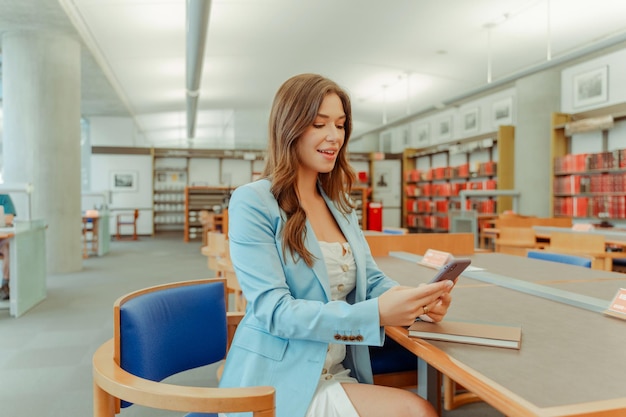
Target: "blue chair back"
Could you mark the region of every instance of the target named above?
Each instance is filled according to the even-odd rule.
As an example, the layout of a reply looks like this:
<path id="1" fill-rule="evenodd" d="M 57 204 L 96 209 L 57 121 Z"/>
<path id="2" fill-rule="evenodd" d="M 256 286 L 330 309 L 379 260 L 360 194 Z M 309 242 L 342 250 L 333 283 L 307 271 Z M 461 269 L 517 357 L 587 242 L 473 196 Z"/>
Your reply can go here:
<path id="1" fill-rule="evenodd" d="M 527 257 L 530 258 L 556 262 L 589 268 L 591 268 L 592 261 L 591 259 L 580 256 L 571 255 L 551 252 L 541 251 L 527 251 Z"/>
<path id="2" fill-rule="evenodd" d="M 227 332 L 224 281 L 208 282 L 179 286 L 171 286 L 140 294 L 125 301 L 119 308 L 120 354 L 120 366 L 132 374 L 154 381 L 160 381 L 179 372 L 214 363 L 225 358 L 227 346 Z M 123 401 L 121 406 L 126 407 L 131 404 Z"/>

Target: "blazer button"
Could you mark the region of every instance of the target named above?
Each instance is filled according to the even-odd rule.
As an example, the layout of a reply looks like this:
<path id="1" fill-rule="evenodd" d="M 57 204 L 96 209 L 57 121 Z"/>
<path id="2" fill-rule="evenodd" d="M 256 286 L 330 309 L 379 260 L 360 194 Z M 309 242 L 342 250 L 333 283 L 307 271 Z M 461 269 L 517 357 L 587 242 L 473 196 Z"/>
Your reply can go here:
<path id="1" fill-rule="evenodd" d="M 344 336 L 346 335 L 342 336 L 341 335 L 341 340 L 346 341 L 349 339 L 348 336 Z"/>
<path id="2" fill-rule="evenodd" d="M 346 264 L 342 264 L 341 269 L 344 271 L 342 272 L 347 272 L 349 270 L 349 266 Z"/>
<path id="3" fill-rule="evenodd" d="M 349 338 L 350 341 L 353 341 L 357 339 L 357 337 L 353 335 L 350 335 Z"/>
<path id="4" fill-rule="evenodd" d="M 325 378 L 325 380 L 330 380 L 332 377 L 332 375 L 327 375 L 323 378 Z"/>
<path id="5" fill-rule="evenodd" d="M 341 335 L 337 333 L 337 334 L 334 335 L 334 339 L 337 340 L 341 340 L 342 338 L 342 336 Z"/>
<path id="6" fill-rule="evenodd" d="M 343 291 L 345 287 L 345 285 L 343 284 L 339 284 L 337 287 L 337 288 L 339 291 Z"/>
<path id="7" fill-rule="evenodd" d="M 356 340 L 360 342 L 360 341 L 364 341 L 362 340 L 364 339 L 362 335 L 358 335 L 357 337 L 356 335 Z"/>
<path id="8" fill-rule="evenodd" d="M 322 375 L 324 375 L 328 373 L 328 371 L 325 367 L 322 371 Z"/>

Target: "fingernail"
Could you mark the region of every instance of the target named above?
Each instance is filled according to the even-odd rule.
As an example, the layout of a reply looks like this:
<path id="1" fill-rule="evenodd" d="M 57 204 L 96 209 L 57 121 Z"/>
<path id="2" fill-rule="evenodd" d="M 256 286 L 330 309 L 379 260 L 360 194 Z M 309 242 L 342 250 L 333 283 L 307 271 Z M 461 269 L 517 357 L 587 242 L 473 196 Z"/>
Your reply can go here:
<path id="1" fill-rule="evenodd" d="M 452 287 L 454 284 L 454 282 L 450 280 L 446 280 L 446 286 L 448 287 Z"/>

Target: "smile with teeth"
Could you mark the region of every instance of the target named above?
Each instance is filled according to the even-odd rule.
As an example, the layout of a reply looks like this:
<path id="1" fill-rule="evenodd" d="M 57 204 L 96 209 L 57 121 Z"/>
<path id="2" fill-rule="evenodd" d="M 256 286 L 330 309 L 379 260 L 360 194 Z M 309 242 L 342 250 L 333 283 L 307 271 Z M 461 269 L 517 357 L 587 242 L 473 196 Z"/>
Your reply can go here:
<path id="1" fill-rule="evenodd" d="M 321 149 L 317 151 L 322 155 L 324 159 L 330 162 L 334 162 L 337 154 L 337 150 L 327 149 Z"/>

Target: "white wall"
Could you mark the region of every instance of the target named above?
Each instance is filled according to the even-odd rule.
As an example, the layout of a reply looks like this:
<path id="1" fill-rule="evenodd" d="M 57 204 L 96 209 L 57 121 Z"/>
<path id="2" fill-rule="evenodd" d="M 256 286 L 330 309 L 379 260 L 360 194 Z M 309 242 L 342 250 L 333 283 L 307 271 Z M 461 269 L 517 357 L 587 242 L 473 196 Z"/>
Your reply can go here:
<path id="1" fill-rule="evenodd" d="M 144 146 L 139 142 L 133 120 L 129 117 L 89 117 L 90 133 L 91 146 L 117 146 L 121 147 L 136 146 Z"/>
<path id="2" fill-rule="evenodd" d="M 148 155 L 125 155 L 93 154 L 91 160 L 91 191 L 102 191 L 111 190 L 111 177 L 113 172 L 122 171 L 134 171 L 137 175 L 137 191 L 120 192 L 120 191 L 111 192 L 111 202 L 109 206 L 113 212 L 110 226 L 113 234 L 115 231 L 115 221 L 114 216 L 117 210 L 130 211 L 136 209 L 140 210 L 138 221 L 138 234 L 145 235 L 151 235 L 153 230 L 152 208 L 153 188 L 153 178 L 152 157 Z M 92 204 L 82 208 L 93 208 Z M 84 204 L 90 204 L 92 200 L 88 200 Z"/>
<path id="3" fill-rule="evenodd" d="M 219 169 L 220 165 L 219 159 L 207 158 L 191 158 L 189 161 L 189 185 L 204 186 L 221 186 Z"/>
<path id="4" fill-rule="evenodd" d="M 517 94 L 515 88 L 507 88 L 451 108 L 445 108 L 438 112 L 432 113 L 416 119 L 404 125 L 388 129 L 379 134 L 379 146 L 368 151 L 374 150 L 395 153 L 400 153 L 406 148 L 423 148 L 439 144 L 446 144 L 453 143 L 461 139 L 496 131 L 499 125 L 514 125 L 516 121 L 516 98 Z M 354 150 L 359 143 L 361 151 L 367 151 L 362 138 L 355 142 Z M 475 125 L 466 125 L 466 117 L 475 116 Z M 498 118 L 501 109 L 508 109 L 508 115 Z M 442 132 L 442 124 L 448 124 L 447 132 Z"/>
<path id="5" fill-rule="evenodd" d="M 562 95 L 561 96 L 561 111 L 565 113 L 576 113 L 609 106 L 615 104 L 626 102 L 626 50 L 621 50 L 585 62 L 568 68 L 563 70 L 561 76 Z M 576 106 L 575 87 L 576 80 L 603 68 L 606 68 L 607 75 L 606 84 L 607 93 L 605 100 L 598 100 L 594 103 L 586 105 L 580 105 Z"/>

